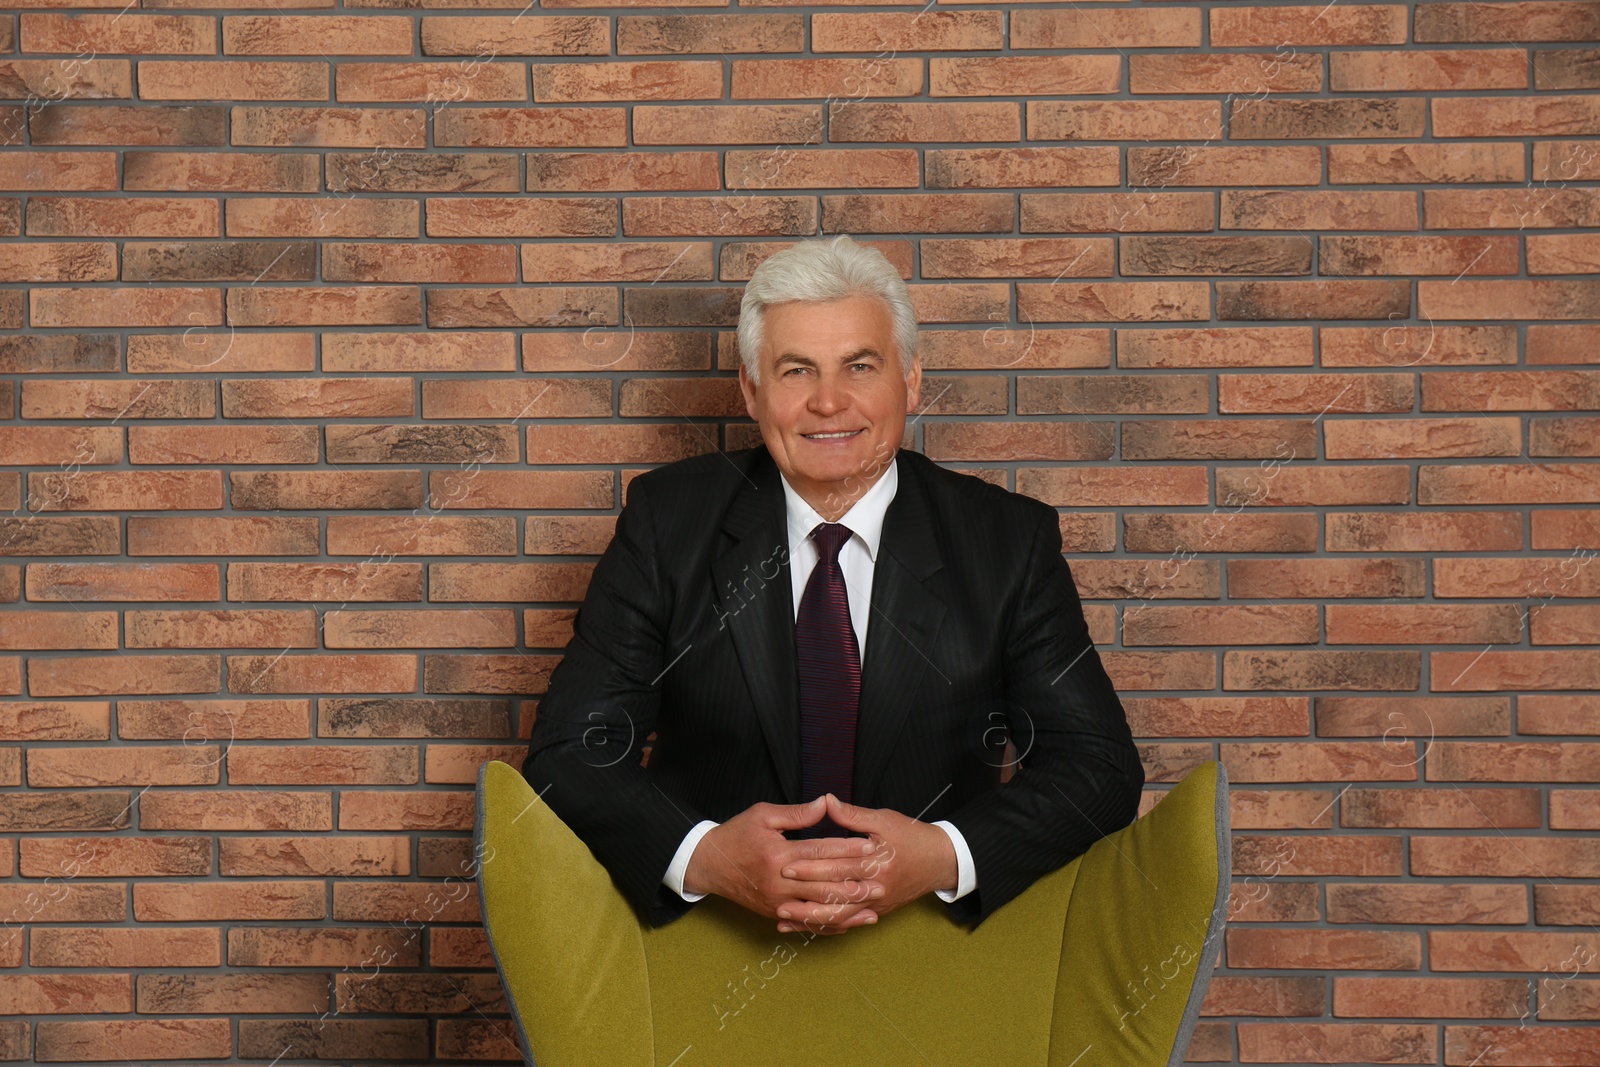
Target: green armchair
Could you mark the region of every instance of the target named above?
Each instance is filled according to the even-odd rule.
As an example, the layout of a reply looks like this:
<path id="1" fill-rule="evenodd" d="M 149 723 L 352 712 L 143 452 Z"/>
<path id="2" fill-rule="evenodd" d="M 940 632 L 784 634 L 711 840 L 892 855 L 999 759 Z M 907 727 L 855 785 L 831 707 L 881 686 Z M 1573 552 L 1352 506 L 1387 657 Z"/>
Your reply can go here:
<path id="1" fill-rule="evenodd" d="M 975 929 L 956 924 L 932 894 L 844 935 L 778 934 L 775 923 L 714 895 L 662 928 L 643 924 L 590 851 L 508 763 L 489 760 L 479 770 L 474 841 L 482 915 L 498 972 L 508 993 L 525 1059 L 538 1067 L 740 1067 L 773 1062 L 807 1062 L 844 1067 L 1176 1065 L 1182 1062 L 1216 958 L 1226 915 L 1231 863 L 1226 773 L 1220 761 L 1202 762 L 1137 821 L 1101 839 L 1069 864 L 1041 878 Z"/>

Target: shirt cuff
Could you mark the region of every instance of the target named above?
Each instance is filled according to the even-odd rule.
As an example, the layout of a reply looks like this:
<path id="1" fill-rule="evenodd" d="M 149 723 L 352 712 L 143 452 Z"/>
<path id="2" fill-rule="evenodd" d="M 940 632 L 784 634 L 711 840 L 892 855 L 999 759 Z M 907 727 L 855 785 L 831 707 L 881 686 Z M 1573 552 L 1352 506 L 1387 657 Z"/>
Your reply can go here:
<path id="1" fill-rule="evenodd" d="M 958 864 L 958 884 L 955 890 L 935 890 L 936 894 L 942 901 L 949 903 L 966 895 L 976 889 L 976 873 L 972 856 L 961 832 L 948 820 L 940 820 L 932 824 L 942 828 L 950 838 L 956 852 Z"/>
<path id="2" fill-rule="evenodd" d="M 708 831 L 720 824 L 710 820 L 702 820 L 686 834 L 662 880 L 663 884 L 688 902 L 698 901 L 708 894 L 702 893 L 689 893 L 684 890 L 684 881 L 691 856 L 699 842 Z"/>

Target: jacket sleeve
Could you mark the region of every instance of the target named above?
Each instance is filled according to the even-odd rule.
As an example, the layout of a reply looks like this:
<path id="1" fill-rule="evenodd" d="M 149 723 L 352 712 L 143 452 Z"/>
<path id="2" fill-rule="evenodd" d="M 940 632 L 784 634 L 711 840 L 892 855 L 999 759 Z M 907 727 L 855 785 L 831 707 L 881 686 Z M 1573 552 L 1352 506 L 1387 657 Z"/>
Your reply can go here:
<path id="1" fill-rule="evenodd" d="M 1062 552 L 1055 509 L 1041 505 L 1041 524 L 1033 537 L 1006 629 L 1004 691 L 1009 733 L 1019 756 L 1013 777 L 947 816 L 967 840 L 976 867 L 977 889 L 946 907 L 957 920 L 981 922 L 1039 878 L 1067 864 L 1101 838 L 1131 823 L 1137 816 L 1145 776 L 1125 713 L 1091 640 L 1076 587 Z"/>
<path id="2" fill-rule="evenodd" d="M 612 540 L 592 573 L 586 595 L 574 619 L 574 633 L 539 702 L 522 773 L 538 795 L 590 849 L 641 916 L 656 926 L 685 914 L 693 905 L 668 889 L 662 880 L 678 847 L 703 816 L 679 798 L 666 795 L 639 764 L 644 743 L 657 727 L 661 676 L 670 661 L 665 644 L 669 606 L 660 575 L 644 475 L 634 478 Z"/>

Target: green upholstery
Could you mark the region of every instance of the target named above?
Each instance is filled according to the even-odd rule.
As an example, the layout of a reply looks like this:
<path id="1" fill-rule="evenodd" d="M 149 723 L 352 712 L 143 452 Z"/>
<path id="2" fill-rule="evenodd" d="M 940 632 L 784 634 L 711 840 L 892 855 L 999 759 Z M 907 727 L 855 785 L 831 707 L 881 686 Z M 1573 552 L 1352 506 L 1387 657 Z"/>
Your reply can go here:
<path id="1" fill-rule="evenodd" d="M 1102 839 L 1066 866 L 1040 879 L 973 930 L 954 922 L 932 894 L 844 935 L 778 934 L 775 923 L 711 895 L 678 920 L 658 928 L 643 924 L 593 855 L 509 764 L 490 760 L 480 768 L 474 836 L 484 923 L 528 1061 L 539 1067 L 735 1067 L 774 1062 L 808 1062 L 840 1067 L 1002 1064 L 1013 1067 L 1079 1064 L 1176 1065 L 1182 1061 L 1217 954 L 1226 908 L 1231 868 L 1226 774 L 1218 761 L 1201 763 L 1139 820 Z"/>

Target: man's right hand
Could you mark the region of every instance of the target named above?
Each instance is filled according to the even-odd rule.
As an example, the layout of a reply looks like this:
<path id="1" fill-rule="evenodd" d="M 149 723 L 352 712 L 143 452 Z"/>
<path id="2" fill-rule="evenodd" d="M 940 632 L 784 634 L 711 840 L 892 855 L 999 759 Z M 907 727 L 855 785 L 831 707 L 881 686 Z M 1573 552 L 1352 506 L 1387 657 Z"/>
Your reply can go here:
<path id="1" fill-rule="evenodd" d="M 856 837 L 817 838 L 791 842 L 782 831 L 812 826 L 827 814 L 826 797 L 819 797 L 810 804 L 790 805 L 759 802 L 706 833 L 693 852 L 683 880 L 686 892 L 715 893 L 780 924 L 780 932 L 805 928 L 820 934 L 837 934 L 878 920 L 869 902 L 885 892 L 882 883 L 864 876 L 874 845 L 869 839 Z M 819 881 L 784 878 L 780 871 L 795 860 L 834 859 L 840 861 L 832 872 L 838 881 Z M 787 917 L 778 915 L 778 908 L 795 909 L 795 901 L 806 902 L 800 910 Z"/>

